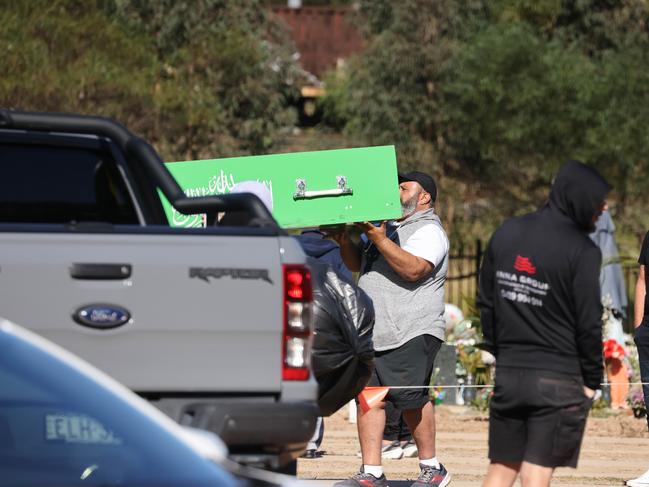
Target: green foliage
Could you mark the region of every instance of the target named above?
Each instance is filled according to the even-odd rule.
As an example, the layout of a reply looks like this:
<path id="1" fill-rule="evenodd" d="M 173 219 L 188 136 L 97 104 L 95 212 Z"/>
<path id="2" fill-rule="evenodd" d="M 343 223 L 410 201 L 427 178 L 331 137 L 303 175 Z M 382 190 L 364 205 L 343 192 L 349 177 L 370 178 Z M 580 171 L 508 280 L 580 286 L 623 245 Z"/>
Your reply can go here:
<path id="1" fill-rule="evenodd" d="M 327 96 L 322 102 L 325 124 L 342 131 L 349 145 L 396 144 L 401 168 L 428 170 L 437 177 L 441 192 L 437 206 L 453 239 L 484 237 L 505 217 L 534 209 L 542 203 L 557 167 L 568 158 L 579 158 L 597 167 L 614 185 L 612 213 L 621 232 L 640 236 L 649 225 L 644 187 L 649 183 L 649 70 L 649 3 L 624 0 L 358 0 L 339 0 L 335 5 L 351 5 L 366 37 L 365 51 L 349 61 L 345 69 L 327 76 Z M 264 0 L 187 0 L 7 0 L 0 3 L 1 40 L 0 106 L 21 109 L 91 113 L 115 117 L 154 143 L 168 160 L 270 152 L 297 117 L 292 107 L 301 73 L 292 56 L 294 49 L 285 30 L 273 18 Z"/>
<path id="2" fill-rule="evenodd" d="M 395 1 L 360 1 L 360 11 L 363 18 L 362 24 L 371 37 L 364 54 L 351 61 L 347 70 L 348 75 L 329 80 L 328 89 L 333 93 L 325 102 L 325 116 L 332 112 L 334 120 L 344 119 L 347 133 L 372 144 L 397 143 L 405 167 L 417 159 L 424 160 L 423 155 L 433 157 L 428 143 L 435 139 L 441 119 L 437 87 L 442 67 L 453 48 L 453 39 L 445 35 L 456 28 L 455 16 L 460 10 L 459 4 L 451 1 L 429 2 L 418 0 Z"/>
<path id="3" fill-rule="evenodd" d="M 649 132 L 649 99 L 647 63 L 649 54 L 649 3 L 618 0 L 543 0 L 452 1 L 426 2 L 414 0 L 401 1 L 360 1 L 360 24 L 365 26 L 367 49 L 348 64 L 347 72 L 330 83 L 332 95 L 323 103 L 326 112 L 350 135 L 372 143 L 396 143 L 401 167 L 432 171 L 439 179 L 442 197 L 438 207 L 453 234 L 486 234 L 505 217 L 535 209 L 545 200 L 554 172 L 566 159 L 577 158 L 594 165 L 614 184 L 613 211 L 620 228 L 638 233 L 649 225 L 649 218 L 643 208 L 643 190 L 649 181 Z"/>
<path id="4" fill-rule="evenodd" d="M 470 406 L 482 413 L 486 413 L 489 411 L 490 403 L 491 399 L 493 395 L 493 387 L 485 387 L 478 390 L 474 399 L 470 402 Z"/>
<path id="5" fill-rule="evenodd" d="M 271 18 L 261 1 L 228 2 L 224 0 L 173 1 L 169 0 L 57 0 L 49 2 L 15 0 L 0 4 L 0 19 L 6 27 L 0 34 L 4 47 L 0 60 L 7 73 L 0 81 L 0 105 L 24 109 L 80 112 L 113 116 L 155 142 L 168 160 L 267 152 L 278 139 L 282 130 L 294 123 L 295 114 L 288 104 L 297 94 L 295 83 L 299 70 L 291 56 L 292 47 L 285 32 Z"/>
<path id="6" fill-rule="evenodd" d="M 507 176 L 515 164 L 506 161 L 536 156 L 539 163 L 545 158 L 536 155 L 544 149 L 551 153 L 547 159 L 554 160 L 575 144 L 577 138 L 565 117 L 565 105 L 579 96 L 579 89 L 575 83 L 587 68 L 581 64 L 578 56 L 556 44 L 543 43 L 524 23 L 489 27 L 473 38 L 464 50 L 455 57 L 446 74 L 453 82 L 444 86 L 444 94 L 448 109 L 446 119 L 450 126 L 459 128 L 454 132 L 448 132 L 448 139 L 457 149 L 458 156 L 464 160 L 472 160 L 471 168 L 478 171 L 481 176 L 496 181 Z M 550 174 L 555 168 L 545 168 Z M 550 125 L 548 119 L 554 120 Z"/>
<path id="7" fill-rule="evenodd" d="M 125 30 L 117 22 L 108 20 L 96 7 L 98 2 L 73 2 L 57 0 L 50 2 L 20 1 L 4 2 L 0 8 L 0 21 L 4 27 L 0 32 L 0 42 L 4 47 L 0 52 L 0 63 L 3 67 L 3 75 L 0 79 L 0 106 L 43 111 L 73 111 L 111 115 L 140 128 L 139 119 L 146 119 L 150 114 L 147 106 L 151 100 L 151 93 L 147 82 L 155 71 L 148 52 L 151 45 L 145 37 Z"/>

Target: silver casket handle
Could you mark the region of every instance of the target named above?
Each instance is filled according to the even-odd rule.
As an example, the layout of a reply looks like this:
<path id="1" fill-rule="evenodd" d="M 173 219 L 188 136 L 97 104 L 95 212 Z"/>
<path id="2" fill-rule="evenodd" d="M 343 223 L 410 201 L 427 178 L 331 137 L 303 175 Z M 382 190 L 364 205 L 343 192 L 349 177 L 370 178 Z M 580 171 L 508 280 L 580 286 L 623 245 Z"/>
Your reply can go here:
<path id="1" fill-rule="evenodd" d="M 293 196 L 294 200 L 332 196 L 351 195 L 353 194 L 353 189 L 347 187 L 347 180 L 346 176 L 336 176 L 337 188 L 333 189 L 319 190 L 308 191 L 306 180 L 303 178 L 296 179 L 296 191 Z"/>

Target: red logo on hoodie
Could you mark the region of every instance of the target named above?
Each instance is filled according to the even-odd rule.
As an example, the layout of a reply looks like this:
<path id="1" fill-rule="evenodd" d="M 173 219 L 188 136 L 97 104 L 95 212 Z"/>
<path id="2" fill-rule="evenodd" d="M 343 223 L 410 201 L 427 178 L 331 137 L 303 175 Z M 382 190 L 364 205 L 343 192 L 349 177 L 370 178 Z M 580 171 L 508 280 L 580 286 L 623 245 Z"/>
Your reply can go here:
<path id="1" fill-rule="evenodd" d="M 525 272 L 533 276 L 536 272 L 536 267 L 534 266 L 529 258 L 517 255 L 514 265 L 514 269 L 521 272 Z"/>

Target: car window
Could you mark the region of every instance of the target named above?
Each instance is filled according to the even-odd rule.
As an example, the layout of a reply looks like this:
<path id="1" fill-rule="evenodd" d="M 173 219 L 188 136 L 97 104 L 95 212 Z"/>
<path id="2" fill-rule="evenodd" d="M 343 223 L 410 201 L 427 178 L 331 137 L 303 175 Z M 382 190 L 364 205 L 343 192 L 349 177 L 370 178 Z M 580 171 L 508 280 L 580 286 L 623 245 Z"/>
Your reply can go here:
<path id="1" fill-rule="evenodd" d="M 138 224 L 137 216 L 124 181 L 109 153 L 82 148 L 32 146 L 20 144 L 0 145 L 0 222 L 23 223 L 39 223 L 102 222 L 120 224 Z"/>
<path id="2" fill-rule="evenodd" d="M 156 422 L 107 389 L 65 363 L 14 336 L 0 333 L 0 486 L 107 486 L 232 486 L 234 482 L 228 473 L 216 465 L 202 458 Z"/>

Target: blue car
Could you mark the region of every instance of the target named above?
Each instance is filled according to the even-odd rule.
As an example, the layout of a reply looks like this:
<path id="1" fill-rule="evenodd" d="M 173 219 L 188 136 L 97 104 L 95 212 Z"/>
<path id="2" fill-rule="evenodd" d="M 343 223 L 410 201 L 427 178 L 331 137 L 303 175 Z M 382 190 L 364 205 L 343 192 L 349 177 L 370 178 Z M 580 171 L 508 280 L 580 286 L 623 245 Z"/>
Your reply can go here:
<path id="1" fill-rule="evenodd" d="M 283 481 L 263 483 L 260 479 L 244 479 L 246 471 L 232 472 L 228 470 L 227 450 L 215 436 L 205 432 L 193 434 L 121 385 L 82 360 L 43 338 L 0 318 L 0 487 L 125 486 L 188 487 L 197 486 L 240 487 L 250 485 L 282 485 Z"/>

